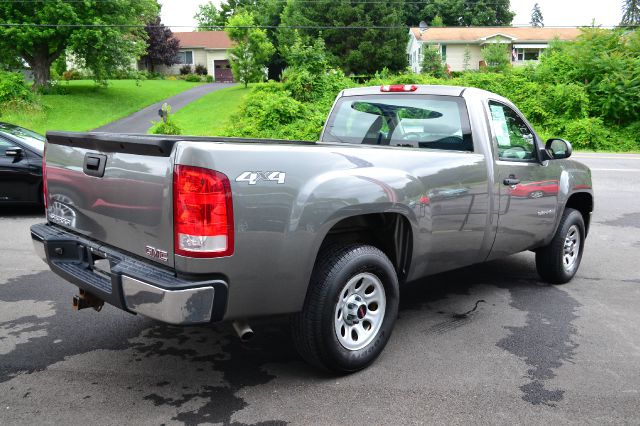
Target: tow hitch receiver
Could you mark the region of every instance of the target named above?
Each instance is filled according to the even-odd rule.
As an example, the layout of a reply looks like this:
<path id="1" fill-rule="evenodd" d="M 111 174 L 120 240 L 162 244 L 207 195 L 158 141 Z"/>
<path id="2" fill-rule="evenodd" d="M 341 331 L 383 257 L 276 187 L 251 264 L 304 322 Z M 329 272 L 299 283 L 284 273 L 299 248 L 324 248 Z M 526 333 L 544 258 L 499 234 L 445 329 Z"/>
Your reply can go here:
<path id="1" fill-rule="evenodd" d="M 82 289 L 79 290 L 79 295 L 75 295 L 72 302 L 73 308 L 76 311 L 87 308 L 93 308 L 95 311 L 100 312 L 105 302 L 92 294 Z"/>

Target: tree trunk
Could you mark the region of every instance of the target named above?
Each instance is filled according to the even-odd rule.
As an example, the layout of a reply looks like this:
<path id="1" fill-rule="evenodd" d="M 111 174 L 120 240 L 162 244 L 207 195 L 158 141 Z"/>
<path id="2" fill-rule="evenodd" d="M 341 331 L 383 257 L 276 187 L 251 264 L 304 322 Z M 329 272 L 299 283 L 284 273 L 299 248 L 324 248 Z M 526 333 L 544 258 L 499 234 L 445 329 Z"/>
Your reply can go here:
<path id="1" fill-rule="evenodd" d="M 36 60 L 31 65 L 34 76 L 34 84 L 31 88 L 35 91 L 41 88 L 48 88 L 50 84 L 50 65 L 47 61 L 43 62 Z"/>
<path id="2" fill-rule="evenodd" d="M 51 54 L 49 50 L 49 45 L 43 44 L 35 47 L 33 54 L 25 58 L 31 67 L 34 75 L 34 85 L 32 86 L 32 90 L 36 91 L 42 88 L 48 88 L 50 85 L 50 67 L 60 54 L 59 52 Z"/>

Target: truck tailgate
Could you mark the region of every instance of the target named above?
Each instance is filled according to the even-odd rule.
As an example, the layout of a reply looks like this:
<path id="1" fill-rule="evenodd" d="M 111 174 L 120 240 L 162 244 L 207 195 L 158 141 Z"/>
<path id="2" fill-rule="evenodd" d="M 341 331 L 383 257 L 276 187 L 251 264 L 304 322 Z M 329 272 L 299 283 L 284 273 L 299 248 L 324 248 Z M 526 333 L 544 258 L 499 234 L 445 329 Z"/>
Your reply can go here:
<path id="1" fill-rule="evenodd" d="M 99 242 L 171 267 L 174 265 L 173 246 L 172 175 L 173 170 L 171 152 L 175 140 L 139 135 L 77 134 L 49 132 L 47 136 L 46 159 L 46 179 L 48 198 L 47 218 L 50 222 L 86 236 Z"/>

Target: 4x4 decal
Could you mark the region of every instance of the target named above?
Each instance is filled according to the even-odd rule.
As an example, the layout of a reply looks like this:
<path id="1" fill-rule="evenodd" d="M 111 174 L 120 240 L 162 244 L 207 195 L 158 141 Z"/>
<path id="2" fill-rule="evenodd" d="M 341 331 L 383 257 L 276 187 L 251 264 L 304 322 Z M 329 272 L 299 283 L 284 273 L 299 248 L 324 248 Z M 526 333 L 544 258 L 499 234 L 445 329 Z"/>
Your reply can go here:
<path id="1" fill-rule="evenodd" d="M 258 182 L 263 181 L 268 181 L 275 182 L 278 184 L 285 184 L 286 173 L 278 171 L 245 171 L 240 174 L 235 180 L 237 182 L 246 182 L 250 185 L 254 185 Z"/>

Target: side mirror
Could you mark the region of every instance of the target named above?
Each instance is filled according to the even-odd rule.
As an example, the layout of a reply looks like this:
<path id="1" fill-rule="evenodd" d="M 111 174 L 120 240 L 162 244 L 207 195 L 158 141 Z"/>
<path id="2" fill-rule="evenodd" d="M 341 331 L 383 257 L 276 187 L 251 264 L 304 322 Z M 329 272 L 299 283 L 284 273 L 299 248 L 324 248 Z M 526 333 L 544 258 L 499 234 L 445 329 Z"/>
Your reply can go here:
<path id="1" fill-rule="evenodd" d="M 572 152 L 572 148 L 571 143 L 563 139 L 559 138 L 552 138 L 547 141 L 543 153 L 544 160 L 565 159 L 571 156 Z"/>
<path id="2" fill-rule="evenodd" d="M 5 156 L 10 157 L 18 158 L 22 156 L 23 152 L 22 148 L 18 147 L 10 147 L 5 150 Z"/>

